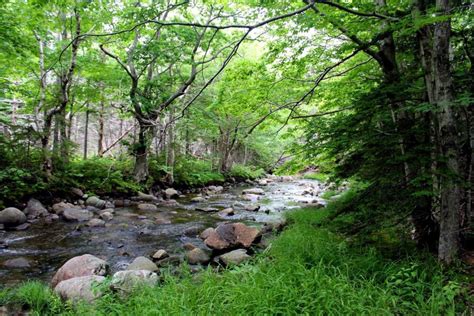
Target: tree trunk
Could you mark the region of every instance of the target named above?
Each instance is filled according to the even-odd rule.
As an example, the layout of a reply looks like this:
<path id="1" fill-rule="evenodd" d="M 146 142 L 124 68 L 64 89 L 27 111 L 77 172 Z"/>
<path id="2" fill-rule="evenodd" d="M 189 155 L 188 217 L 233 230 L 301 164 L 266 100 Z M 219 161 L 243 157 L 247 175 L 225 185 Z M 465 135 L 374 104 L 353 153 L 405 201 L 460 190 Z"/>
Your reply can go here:
<path id="1" fill-rule="evenodd" d="M 453 97 L 452 74 L 451 76 L 449 54 L 451 26 L 450 19 L 446 21 L 436 23 L 434 27 L 433 42 L 433 64 L 435 72 L 435 101 L 438 108 L 437 114 L 439 125 L 439 139 L 441 154 L 443 159 L 441 180 L 440 233 L 438 253 L 438 257 L 444 264 L 450 264 L 456 257 L 459 252 L 460 220 L 461 210 L 461 195 L 462 195 L 460 183 L 461 174 L 459 164 L 459 154 L 457 144 L 458 140 L 457 135 L 456 113 L 452 105 Z M 437 10 L 442 14 L 449 14 L 450 4 L 448 0 L 436 0 Z"/>
<path id="2" fill-rule="evenodd" d="M 50 178 L 52 174 L 52 162 L 49 147 L 49 141 L 51 132 L 53 115 L 45 115 L 45 119 L 43 127 L 42 135 L 41 139 L 42 149 L 43 160 L 43 164 L 42 168 L 45 173 L 47 178 Z"/>
<path id="3" fill-rule="evenodd" d="M 190 135 L 188 126 L 185 126 L 185 155 L 189 156 L 190 154 L 191 156 L 191 148 Z"/>
<path id="4" fill-rule="evenodd" d="M 60 150 L 61 158 L 62 162 L 67 163 L 69 159 L 68 154 L 69 156 L 69 145 L 67 133 L 66 107 L 65 109 L 65 106 L 59 114 L 60 132 Z"/>
<path id="5" fill-rule="evenodd" d="M 85 161 L 87 159 L 88 151 L 88 135 L 89 121 L 89 117 L 90 113 L 88 107 L 88 105 L 86 105 L 85 121 L 84 136 L 84 146 L 83 157 Z"/>
<path id="6" fill-rule="evenodd" d="M 102 157 L 104 153 L 104 104 L 103 99 L 100 104 L 99 116 L 98 121 L 99 125 L 98 132 L 98 157 Z"/>
<path id="7" fill-rule="evenodd" d="M 76 21 L 75 30 L 75 36 L 71 46 L 71 57 L 69 66 L 66 73 L 59 76 L 58 82 L 60 89 L 59 100 L 58 105 L 49 111 L 45 111 L 44 117 L 44 121 L 41 143 L 42 141 L 43 161 L 43 170 L 45 171 L 47 178 L 50 178 L 53 169 L 51 157 L 48 151 L 49 149 L 49 142 L 53 118 L 56 118 L 54 141 L 53 151 L 57 152 L 58 141 L 59 135 L 58 136 L 59 128 L 57 118 L 58 114 L 64 111 L 69 101 L 69 94 L 76 65 L 77 59 L 77 52 L 80 44 L 81 24 L 80 14 L 76 7 L 74 10 L 75 23 Z M 64 14 L 61 14 L 64 23 Z"/>
<path id="8" fill-rule="evenodd" d="M 175 156 L 174 123 L 173 124 L 174 116 L 174 112 L 173 108 L 171 108 L 168 126 L 167 131 L 168 129 L 168 139 L 167 160 L 167 165 L 170 169 L 170 172 L 168 174 L 168 182 L 171 184 L 175 183 L 174 182 L 174 172 Z"/>
<path id="9" fill-rule="evenodd" d="M 54 156 L 58 156 L 59 155 L 60 139 L 60 121 L 59 114 L 55 114 L 57 115 L 54 115 L 54 122 L 53 141 L 53 154 Z"/>
<path id="10" fill-rule="evenodd" d="M 147 153 L 148 149 L 147 138 L 147 128 L 143 122 L 139 122 L 138 140 L 135 145 L 135 157 L 134 176 L 135 180 L 139 183 L 145 182 L 149 175 Z"/>

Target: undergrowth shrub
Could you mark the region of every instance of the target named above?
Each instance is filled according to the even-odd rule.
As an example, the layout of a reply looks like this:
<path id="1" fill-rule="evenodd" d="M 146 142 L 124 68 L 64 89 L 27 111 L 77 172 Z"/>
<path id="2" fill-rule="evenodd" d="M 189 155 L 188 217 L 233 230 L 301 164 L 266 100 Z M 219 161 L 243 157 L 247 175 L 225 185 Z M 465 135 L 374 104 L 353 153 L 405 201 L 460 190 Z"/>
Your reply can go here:
<path id="1" fill-rule="evenodd" d="M 143 189 L 143 187 L 135 182 L 132 175 L 133 167 L 133 161 L 126 159 L 115 159 L 96 157 L 85 160 L 79 160 L 70 162 L 62 173 L 55 174 L 53 181 L 52 186 L 56 186 L 59 190 L 64 187 L 65 182 L 71 187 L 77 187 L 85 191 L 100 195 L 103 194 L 122 194 L 133 193 Z"/>
<path id="2" fill-rule="evenodd" d="M 308 173 L 303 176 L 304 179 L 316 180 L 321 182 L 325 182 L 329 179 L 329 175 L 324 173 L 315 172 L 313 173 Z"/>
<path id="3" fill-rule="evenodd" d="M 237 180 L 238 181 L 246 180 L 248 179 L 253 180 L 261 177 L 264 176 L 265 172 L 262 168 L 258 168 L 256 169 L 250 166 L 239 164 L 234 164 L 228 174 L 228 176 L 233 178 Z"/>
<path id="4" fill-rule="evenodd" d="M 202 160 L 187 156 L 182 156 L 177 159 L 174 169 L 174 175 L 175 181 L 178 186 L 183 186 L 194 187 L 203 186 L 209 184 L 214 184 L 223 183 L 225 180 L 224 176 L 220 173 L 216 171 L 213 171 L 211 162 L 206 160 Z"/>

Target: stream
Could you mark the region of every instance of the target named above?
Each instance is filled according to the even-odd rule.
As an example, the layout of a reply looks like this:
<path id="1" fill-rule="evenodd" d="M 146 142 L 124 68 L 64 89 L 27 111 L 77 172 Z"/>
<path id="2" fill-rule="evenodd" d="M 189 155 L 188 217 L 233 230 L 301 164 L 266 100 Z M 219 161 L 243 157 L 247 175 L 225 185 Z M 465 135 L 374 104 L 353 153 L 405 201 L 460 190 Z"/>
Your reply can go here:
<path id="1" fill-rule="evenodd" d="M 263 186 L 240 184 L 226 189 L 222 192 L 211 196 L 203 202 L 195 203 L 190 201 L 196 194 L 190 194 L 177 199 L 178 204 L 174 206 L 158 206 L 158 211 L 144 211 L 134 207 L 115 208 L 114 218 L 104 227 L 88 227 L 81 223 L 73 223 L 60 220 L 50 223 L 39 222 L 31 225 L 26 231 L 0 231 L 0 284 L 14 284 L 30 279 L 50 281 L 56 270 L 67 260 L 78 255 L 89 253 L 110 262 L 112 272 L 124 269 L 136 256 L 150 256 L 159 249 L 164 249 L 171 254 L 183 253 L 183 244 L 190 243 L 199 246 L 205 246 L 198 236 L 201 231 L 208 227 L 214 227 L 223 222 L 236 221 L 256 226 L 281 219 L 284 213 L 316 201 L 324 203 L 320 196 L 324 189 L 321 183 L 312 180 L 292 179 L 288 181 L 275 181 Z M 259 186 L 266 193 L 256 202 L 247 201 L 242 198 L 242 190 Z M 217 213 L 211 213 L 195 210 L 196 207 L 203 208 L 210 207 L 220 209 L 231 207 L 236 211 L 233 216 L 220 217 Z M 22 268 L 6 268 L 4 261 L 20 257 L 26 258 L 31 266 Z M 245 211 L 245 205 L 256 204 L 261 206 L 258 212 Z"/>

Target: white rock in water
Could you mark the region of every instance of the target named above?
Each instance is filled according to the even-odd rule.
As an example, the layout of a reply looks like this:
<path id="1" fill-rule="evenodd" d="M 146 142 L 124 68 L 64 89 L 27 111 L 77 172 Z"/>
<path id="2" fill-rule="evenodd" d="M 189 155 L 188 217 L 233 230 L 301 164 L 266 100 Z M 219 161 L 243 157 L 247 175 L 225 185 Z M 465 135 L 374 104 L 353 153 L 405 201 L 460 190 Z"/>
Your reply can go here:
<path id="1" fill-rule="evenodd" d="M 263 189 L 259 188 L 250 188 L 252 189 L 247 189 L 243 190 L 243 194 L 247 194 L 260 195 L 264 195 L 265 193 Z"/>
<path id="2" fill-rule="evenodd" d="M 174 197 L 178 197 L 179 195 L 178 191 L 172 188 L 167 188 L 165 191 L 166 198 L 169 199 Z"/>
<path id="3" fill-rule="evenodd" d="M 157 211 L 158 209 L 158 207 L 156 205 L 147 203 L 142 203 L 138 205 L 138 209 L 142 210 L 143 211 Z"/>
<path id="4" fill-rule="evenodd" d="M 113 214 L 109 212 L 103 212 L 102 213 L 101 212 L 99 216 L 102 220 L 106 221 L 109 221 L 113 219 Z"/>
<path id="5" fill-rule="evenodd" d="M 81 222 L 83 221 L 87 221 L 92 218 L 93 214 L 86 209 L 73 208 L 65 209 L 62 215 L 68 221 L 77 221 Z"/>
<path id="6" fill-rule="evenodd" d="M 94 218 L 90 220 L 89 221 L 86 225 L 90 227 L 105 227 L 105 221 L 100 219 Z"/>

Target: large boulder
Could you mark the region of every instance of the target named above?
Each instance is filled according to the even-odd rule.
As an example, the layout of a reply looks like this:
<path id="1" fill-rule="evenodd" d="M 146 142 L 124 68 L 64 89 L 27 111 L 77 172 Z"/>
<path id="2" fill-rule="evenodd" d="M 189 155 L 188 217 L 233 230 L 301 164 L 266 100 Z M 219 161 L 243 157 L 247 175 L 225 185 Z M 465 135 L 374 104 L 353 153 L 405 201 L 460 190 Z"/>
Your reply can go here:
<path id="1" fill-rule="evenodd" d="M 91 303 L 96 299 L 102 296 L 103 294 L 97 286 L 106 280 L 104 276 L 90 275 L 78 277 L 68 279 L 61 282 L 56 286 L 55 285 L 54 291 L 64 300 L 69 300 L 73 302 L 85 301 Z"/>
<path id="2" fill-rule="evenodd" d="M 132 263 L 127 267 L 127 270 L 146 270 L 154 272 L 158 270 L 157 266 L 154 262 L 147 258 L 142 256 L 143 257 L 138 257 L 134 259 Z"/>
<path id="3" fill-rule="evenodd" d="M 138 287 L 145 286 L 154 286 L 159 283 L 159 278 L 157 273 L 147 270 L 127 270 L 125 271 L 119 271 L 114 274 L 111 281 L 111 288 L 115 290 L 119 290 L 123 292 L 130 292 L 134 289 Z"/>
<path id="4" fill-rule="evenodd" d="M 109 270 L 109 266 L 107 262 L 101 259 L 89 254 L 84 254 L 84 255 L 75 257 L 67 261 L 56 273 L 53 278 L 51 282 L 53 288 L 62 281 L 77 277 L 97 275 L 96 276 L 106 276 Z"/>
<path id="5" fill-rule="evenodd" d="M 244 249 L 237 249 L 224 254 L 220 256 L 219 255 L 219 259 L 224 265 L 229 266 L 234 265 L 238 265 L 247 260 L 251 258 L 252 257 L 248 255 L 246 250 Z"/>
<path id="6" fill-rule="evenodd" d="M 191 264 L 205 264 L 209 263 L 210 259 L 211 259 L 208 253 L 202 249 L 198 248 L 193 249 L 186 252 L 186 257 L 187 261 Z"/>
<path id="7" fill-rule="evenodd" d="M 78 207 L 70 203 L 64 202 L 61 202 L 53 204 L 52 209 L 55 214 L 59 215 L 63 214 L 64 210 L 72 208 L 78 208 Z"/>
<path id="8" fill-rule="evenodd" d="M 241 193 L 245 194 L 262 195 L 266 194 L 265 193 L 263 189 L 259 188 L 250 188 L 252 189 L 247 189 L 243 190 L 243 192 Z"/>
<path id="9" fill-rule="evenodd" d="M 165 191 L 165 195 L 167 199 L 170 199 L 174 197 L 178 197 L 179 195 L 178 191 L 172 188 L 167 188 Z"/>
<path id="10" fill-rule="evenodd" d="M 222 250 L 236 248 L 247 248 L 251 246 L 257 239 L 260 235 L 258 228 L 250 227 L 242 223 L 226 223 L 218 226 L 214 231 L 210 231 L 209 236 L 205 240 L 205 244 L 211 248 L 218 250 Z"/>
<path id="11" fill-rule="evenodd" d="M 0 224 L 3 224 L 5 228 L 6 227 L 14 227 L 22 224 L 26 222 L 27 219 L 25 214 L 21 211 L 19 209 L 12 207 L 10 207 L 0 211 Z"/>
<path id="12" fill-rule="evenodd" d="M 65 220 L 70 221 L 79 221 L 77 222 L 87 221 L 91 219 L 93 215 L 93 214 L 86 209 L 74 208 L 71 208 L 64 210 L 63 214 L 62 214 Z"/>
<path id="13" fill-rule="evenodd" d="M 26 207 L 23 212 L 24 212 L 28 219 L 34 219 L 40 217 L 44 217 L 48 216 L 49 212 L 47 210 L 42 204 L 41 202 L 33 198 L 31 198 L 28 202 Z"/>

